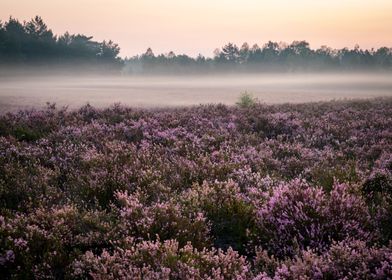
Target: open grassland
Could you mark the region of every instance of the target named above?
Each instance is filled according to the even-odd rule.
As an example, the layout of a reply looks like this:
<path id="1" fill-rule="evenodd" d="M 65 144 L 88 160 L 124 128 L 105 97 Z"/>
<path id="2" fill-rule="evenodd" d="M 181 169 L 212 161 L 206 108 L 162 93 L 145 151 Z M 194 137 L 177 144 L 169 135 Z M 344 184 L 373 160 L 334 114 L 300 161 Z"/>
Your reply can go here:
<path id="1" fill-rule="evenodd" d="M 386 279 L 392 277 L 392 119 L 392 98 L 285 105 L 244 104 L 240 106 L 209 105 L 181 108 L 147 110 L 116 106 L 100 110 L 89 105 L 76 110 L 66 110 L 50 105 L 44 110 L 21 111 L 0 116 L 0 275 L 5 279 L 86 279 L 300 279 Z"/>

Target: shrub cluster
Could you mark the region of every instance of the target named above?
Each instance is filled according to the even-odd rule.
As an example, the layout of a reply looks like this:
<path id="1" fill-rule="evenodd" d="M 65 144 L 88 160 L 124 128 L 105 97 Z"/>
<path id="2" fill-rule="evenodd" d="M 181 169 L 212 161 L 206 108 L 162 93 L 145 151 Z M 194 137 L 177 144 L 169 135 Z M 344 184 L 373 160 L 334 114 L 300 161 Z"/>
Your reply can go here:
<path id="1" fill-rule="evenodd" d="M 116 105 L 105 109 L 98 109 L 87 105 L 73 112 L 50 105 L 46 109 L 21 111 L 0 116 L 0 275 L 5 279 L 296 279 L 386 279 L 392 276 L 392 98 L 362 101 L 337 101 L 322 103 L 269 106 L 257 103 L 247 106 L 202 105 L 188 108 L 141 110 Z"/>

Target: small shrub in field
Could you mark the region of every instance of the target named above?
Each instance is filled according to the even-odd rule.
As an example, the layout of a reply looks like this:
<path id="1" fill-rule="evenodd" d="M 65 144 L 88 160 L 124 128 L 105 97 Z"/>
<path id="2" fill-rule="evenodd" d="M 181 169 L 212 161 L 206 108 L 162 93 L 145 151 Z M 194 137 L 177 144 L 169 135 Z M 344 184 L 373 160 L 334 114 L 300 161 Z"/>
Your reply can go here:
<path id="1" fill-rule="evenodd" d="M 238 102 L 236 103 L 238 107 L 247 108 L 253 106 L 257 103 L 257 101 L 252 95 L 252 94 L 246 91 L 242 93 L 241 94 L 241 95 Z"/>

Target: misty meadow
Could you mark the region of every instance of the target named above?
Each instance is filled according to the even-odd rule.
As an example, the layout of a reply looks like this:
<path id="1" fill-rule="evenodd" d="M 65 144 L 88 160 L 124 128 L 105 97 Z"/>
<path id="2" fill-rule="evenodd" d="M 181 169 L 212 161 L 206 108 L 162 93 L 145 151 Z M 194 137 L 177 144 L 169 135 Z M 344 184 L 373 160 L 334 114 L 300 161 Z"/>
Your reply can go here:
<path id="1" fill-rule="evenodd" d="M 126 56 L 118 44 L 111 40 L 98 40 L 89 35 L 70 32 L 55 34 L 40 16 L 22 22 L 12 16 L 0 23 L 0 279 L 208 279 L 212 280 L 349 279 L 392 279 L 392 49 L 377 42 L 378 48 L 311 46 L 307 41 L 225 44 L 214 51 L 212 56 L 154 52 L 151 45 L 142 54 Z M 156 19 L 127 26 L 127 30 L 147 28 L 152 21 L 163 25 L 156 37 L 166 44 L 178 32 L 182 46 L 190 34 L 170 29 L 170 34 L 165 32 L 164 12 L 159 11 Z M 120 37 L 121 30 L 102 25 L 94 27 Z M 104 4 L 98 1 L 88 8 L 92 15 Z M 76 5 L 81 9 L 73 10 L 76 24 L 83 5 Z M 96 20 L 99 16 L 84 17 L 84 22 Z M 148 39 L 142 32 L 142 39 L 149 43 L 157 38 Z M 229 7 L 244 8 L 230 2 Z M 210 11 L 203 11 L 206 21 Z M 124 5 L 137 5 L 119 0 Z M 150 8 L 147 14 L 158 13 Z M 124 8 L 123 14 L 132 13 Z"/>

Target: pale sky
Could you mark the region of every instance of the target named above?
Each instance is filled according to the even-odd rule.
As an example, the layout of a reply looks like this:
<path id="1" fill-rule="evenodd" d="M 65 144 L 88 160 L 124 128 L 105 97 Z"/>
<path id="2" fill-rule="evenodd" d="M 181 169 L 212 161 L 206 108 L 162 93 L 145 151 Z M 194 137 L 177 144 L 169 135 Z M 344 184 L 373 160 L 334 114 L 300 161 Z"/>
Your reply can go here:
<path id="1" fill-rule="evenodd" d="M 166 53 L 171 50 L 177 53 L 184 53 L 194 56 L 200 53 L 210 57 L 215 49 L 230 41 L 240 45 L 245 41 L 251 45 L 256 42 L 260 45 L 269 40 L 291 42 L 295 40 L 308 40 L 314 49 L 324 44 L 335 48 L 352 47 L 357 43 L 363 48 L 385 46 L 392 47 L 392 0 L 243 0 L 237 1 L 229 0 L 31 0 L 0 0 L 0 17 L 3 22 L 10 16 L 23 20 L 28 20 L 36 15 L 40 15 L 56 35 L 66 31 L 93 36 L 98 41 L 111 39 L 121 46 L 121 56 L 131 56 L 142 53 L 150 46 L 155 53 Z"/>

